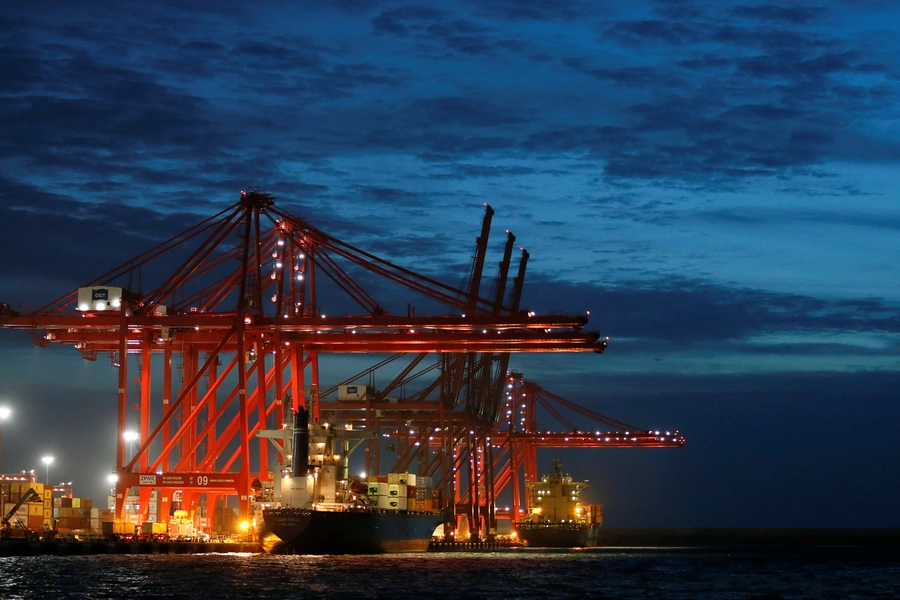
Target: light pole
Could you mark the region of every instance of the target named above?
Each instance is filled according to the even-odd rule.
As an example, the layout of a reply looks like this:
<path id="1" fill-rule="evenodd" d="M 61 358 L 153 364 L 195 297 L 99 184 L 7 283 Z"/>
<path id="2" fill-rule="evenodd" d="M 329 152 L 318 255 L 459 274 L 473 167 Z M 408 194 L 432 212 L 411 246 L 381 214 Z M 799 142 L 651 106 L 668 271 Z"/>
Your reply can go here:
<path id="1" fill-rule="evenodd" d="M 139 434 L 132 430 L 124 432 L 124 439 L 129 442 L 129 461 L 133 458 L 134 450 L 134 444 L 139 438 Z"/>
<path id="2" fill-rule="evenodd" d="M 118 475 L 114 473 L 111 474 L 106 477 L 111 488 L 111 495 L 115 496 L 115 487 L 118 480 Z"/>
<path id="3" fill-rule="evenodd" d="M 46 465 L 46 485 L 50 485 L 49 475 L 49 471 L 50 465 L 54 460 L 53 456 L 48 455 L 41 458 L 42 462 Z"/>
<path id="4" fill-rule="evenodd" d="M 11 412 L 11 411 L 8 407 L 2 406 L 4 407 L 0 407 L 0 424 L 10 416 Z"/>

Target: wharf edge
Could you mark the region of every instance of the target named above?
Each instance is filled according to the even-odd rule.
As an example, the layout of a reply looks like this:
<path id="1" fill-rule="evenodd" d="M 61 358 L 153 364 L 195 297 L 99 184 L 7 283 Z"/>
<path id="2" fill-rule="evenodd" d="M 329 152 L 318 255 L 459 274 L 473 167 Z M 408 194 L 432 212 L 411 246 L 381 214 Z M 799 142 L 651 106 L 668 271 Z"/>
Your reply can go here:
<path id="1" fill-rule="evenodd" d="M 112 554 L 160 554 L 164 555 L 220 553 L 263 553 L 259 542 L 239 542 L 235 543 L 215 542 L 140 542 L 104 541 L 41 541 L 5 540 L 0 542 L 0 557 L 17 556 L 58 555 L 68 556 L 77 555 Z"/>

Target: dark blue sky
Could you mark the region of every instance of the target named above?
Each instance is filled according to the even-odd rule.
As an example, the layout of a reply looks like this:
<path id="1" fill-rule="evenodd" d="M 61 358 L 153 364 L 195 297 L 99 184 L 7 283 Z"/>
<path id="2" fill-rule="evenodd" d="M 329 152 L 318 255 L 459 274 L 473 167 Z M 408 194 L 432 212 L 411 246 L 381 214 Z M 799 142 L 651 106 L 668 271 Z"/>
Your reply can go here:
<path id="1" fill-rule="evenodd" d="M 505 228 L 531 253 L 523 303 L 539 311 L 591 312 L 591 327 L 612 338 L 606 354 L 514 357 L 509 365 L 558 395 L 627 423 L 683 431 L 689 442 L 680 450 L 583 450 L 562 452 L 567 470 L 591 481 L 591 501 L 602 503 L 610 526 L 899 526 L 900 479 L 893 464 L 900 453 L 900 310 L 898 174 L 899 6 L 882 0 L 808 2 L 564 2 L 508 0 L 427 3 L 345 2 L 203 3 L 4 3 L 0 10 L 0 302 L 38 307 L 235 201 L 240 190 L 256 185 L 275 195 L 280 205 L 348 243 L 456 286 L 464 281 L 485 201 L 495 209 L 491 264 L 499 260 Z M 0 333 L 0 400 L 16 412 L 3 426 L 0 470 L 31 468 L 43 472 L 40 455 L 53 452 L 52 478 L 76 481 L 76 493 L 101 497 L 114 454 L 115 371 L 102 361 L 87 363 L 71 348 L 36 349 L 8 330 Z"/>

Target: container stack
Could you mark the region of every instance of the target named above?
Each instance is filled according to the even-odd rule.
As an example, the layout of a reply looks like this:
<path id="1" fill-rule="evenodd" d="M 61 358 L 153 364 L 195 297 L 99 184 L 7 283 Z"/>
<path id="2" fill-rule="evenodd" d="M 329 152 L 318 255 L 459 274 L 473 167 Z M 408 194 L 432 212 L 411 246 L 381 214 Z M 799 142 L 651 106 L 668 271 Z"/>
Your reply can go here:
<path id="1" fill-rule="evenodd" d="M 104 532 L 104 523 L 113 523 L 115 516 L 115 511 L 107 508 L 91 507 L 91 530 L 95 532 Z"/>
<path id="2" fill-rule="evenodd" d="M 89 498 L 78 498 L 60 497 L 53 500 L 53 517 L 56 522 L 56 529 L 61 532 L 80 531 L 92 531 L 92 500 Z"/>
<path id="3" fill-rule="evenodd" d="M 385 476 L 379 476 L 369 479 L 368 486 L 368 496 L 370 504 L 384 510 L 417 511 L 431 511 L 440 505 L 439 491 L 433 490 L 431 477 L 417 475 L 410 473 L 392 473 Z M 436 491 L 438 495 L 438 501 L 436 505 L 433 499 Z"/>
<path id="4" fill-rule="evenodd" d="M 51 526 L 50 520 L 51 516 L 46 509 L 51 506 L 52 489 L 43 484 L 26 480 L 9 480 L 5 479 L 0 482 L 0 494 L 3 516 L 10 515 L 9 523 L 12 528 L 26 528 L 33 531 L 38 531 Z M 35 491 L 37 496 L 24 503 L 13 513 L 15 506 L 30 489 Z"/>
<path id="5" fill-rule="evenodd" d="M 432 484 L 432 478 L 429 476 L 422 476 L 417 478 L 418 485 L 415 490 L 415 501 L 414 510 L 419 511 L 431 511 L 440 506 L 440 490 L 433 489 Z M 438 502 L 434 503 L 434 497 L 436 493 L 438 496 Z"/>

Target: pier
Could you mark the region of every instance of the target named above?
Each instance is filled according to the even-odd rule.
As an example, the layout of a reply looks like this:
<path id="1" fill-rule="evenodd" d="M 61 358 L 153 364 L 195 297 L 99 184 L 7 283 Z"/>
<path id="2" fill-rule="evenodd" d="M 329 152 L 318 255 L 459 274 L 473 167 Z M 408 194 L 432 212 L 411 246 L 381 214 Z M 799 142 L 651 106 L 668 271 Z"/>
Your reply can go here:
<path id="1" fill-rule="evenodd" d="M 134 542 L 110 541 L 46 541 L 2 540 L 0 544 L 0 557 L 13 556 L 58 555 L 129 554 L 155 555 L 225 553 L 262 553 L 261 544 L 254 542 L 187 542 L 181 541 L 159 542 L 142 541 Z"/>

